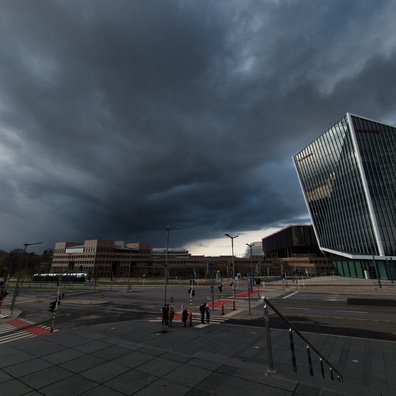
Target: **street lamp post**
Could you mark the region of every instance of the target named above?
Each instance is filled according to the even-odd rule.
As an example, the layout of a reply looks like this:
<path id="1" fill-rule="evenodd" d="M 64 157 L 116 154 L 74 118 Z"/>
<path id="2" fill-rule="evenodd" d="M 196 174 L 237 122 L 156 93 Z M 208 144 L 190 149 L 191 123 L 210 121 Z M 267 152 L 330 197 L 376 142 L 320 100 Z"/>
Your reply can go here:
<path id="1" fill-rule="evenodd" d="M 231 239 L 232 253 L 232 273 L 233 281 L 232 279 L 233 295 L 233 310 L 236 310 L 235 301 L 235 269 L 234 250 L 234 242 L 233 244 L 234 239 L 238 237 L 239 236 L 232 236 L 228 234 L 224 234 Z"/>
<path id="2" fill-rule="evenodd" d="M 249 247 L 250 251 L 250 258 L 251 270 L 251 274 L 249 275 L 253 276 L 252 258 L 252 247 L 255 245 L 247 243 L 245 244 Z"/>
<path id="3" fill-rule="evenodd" d="M 164 292 L 164 305 L 166 305 L 167 299 L 167 289 L 169 274 L 168 262 L 169 250 L 169 243 L 170 231 L 176 229 L 180 229 L 180 227 L 178 226 L 174 227 L 168 226 L 165 228 L 167 232 L 166 247 L 166 252 L 165 269 L 165 273 Z"/>
<path id="4" fill-rule="evenodd" d="M 44 242 L 36 242 L 34 243 L 26 243 L 22 244 L 24 245 L 23 255 L 19 266 L 17 280 L 14 291 L 10 309 L 11 313 L 13 313 L 14 308 L 16 300 L 16 298 L 19 292 L 20 275 L 22 268 L 22 262 L 26 252 L 26 250 L 28 246 L 41 244 Z"/>

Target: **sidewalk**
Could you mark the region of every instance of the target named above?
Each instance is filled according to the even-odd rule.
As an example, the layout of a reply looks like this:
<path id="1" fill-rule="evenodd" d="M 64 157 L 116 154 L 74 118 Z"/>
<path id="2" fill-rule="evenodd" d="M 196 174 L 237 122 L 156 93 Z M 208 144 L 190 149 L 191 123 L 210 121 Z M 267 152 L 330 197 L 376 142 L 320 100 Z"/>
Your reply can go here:
<path id="1" fill-rule="evenodd" d="M 0 392 L 8 396 L 18 395 L 82 395 L 86 396 L 139 395 L 228 395 L 322 395 L 326 396 L 345 395 L 378 395 L 388 396 L 396 394 L 396 343 L 372 340 L 305 333 L 304 334 L 344 376 L 344 383 L 331 381 L 327 372 L 325 380 L 321 378 L 319 366 L 314 358 L 314 376 L 310 377 L 307 365 L 305 345 L 296 342 L 298 373 L 293 373 L 287 331 L 271 329 L 275 374 L 268 375 L 267 351 L 264 329 L 256 327 L 227 325 L 200 325 L 198 314 L 192 327 L 183 328 L 182 322 L 174 322 L 174 327 L 169 329 L 157 322 L 137 321 L 104 324 L 57 332 L 23 341 L 9 343 L 1 346 L 0 377 Z M 254 318 L 263 317 L 262 302 L 252 296 L 251 303 L 252 316 L 248 314 L 248 299 L 237 300 L 237 310 L 227 313 L 226 317 Z M 284 291 L 278 290 L 269 290 L 264 293 L 269 299 Z M 221 316 L 221 311 L 216 308 L 211 317 Z"/>

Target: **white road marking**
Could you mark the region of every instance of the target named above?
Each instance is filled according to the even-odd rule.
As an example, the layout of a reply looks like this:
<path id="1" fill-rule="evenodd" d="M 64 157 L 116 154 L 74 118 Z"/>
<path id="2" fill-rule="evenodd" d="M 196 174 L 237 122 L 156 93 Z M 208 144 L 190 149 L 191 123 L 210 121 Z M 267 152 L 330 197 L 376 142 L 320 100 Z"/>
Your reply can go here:
<path id="1" fill-rule="evenodd" d="M 284 299 L 288 298 L 298 293 L 298 291 L 295 292 L 290 294 L 282 298 Z"/>
<path id="2" fill-rule="evenodd" d="M 285 309 L 288 308 L 287 309 L 302 310 L 310 310 L 310 308 L 296 307 L 284 307 Z"/>
<path id="3" fill-rule="evenodd" d="M 359 311 L 343 310 L 336 310 L 336 312 L 351 313 L 358 313 L 365 314 L 368 312 L 363 311 Z"/>

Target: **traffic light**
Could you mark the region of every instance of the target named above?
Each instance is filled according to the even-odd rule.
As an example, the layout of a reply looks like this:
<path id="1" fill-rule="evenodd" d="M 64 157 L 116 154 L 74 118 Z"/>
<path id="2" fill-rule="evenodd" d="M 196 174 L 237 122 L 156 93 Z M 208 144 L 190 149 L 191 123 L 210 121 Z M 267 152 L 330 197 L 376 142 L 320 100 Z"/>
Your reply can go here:
<path id="1" fill-rule="evenodd" d="M 219 290 L 222 294 L 223 290 L 223 285 L 221 285 L 219 286 L 218 287 Z"/>
<path id="2" fill-rule="evenodd" d="M 189 291 L 187 292 L 193 296 L 195 295 L 195 290 L 191 288 L 188 290 Z"/>
<path id="3" fill-rule="evenodd" d="M 0 292 L 0 301 L 4 299 L 9 293 L 7 291 L 3 290 Z"/>
<path id="4" fill-rule="evenodd" d="M 55 312 L 54 311 L 56 307 L 57 302 L 56 300 L 52 302 L 51 302 L 49 307 L 49 311 L 51 312 Z"/>

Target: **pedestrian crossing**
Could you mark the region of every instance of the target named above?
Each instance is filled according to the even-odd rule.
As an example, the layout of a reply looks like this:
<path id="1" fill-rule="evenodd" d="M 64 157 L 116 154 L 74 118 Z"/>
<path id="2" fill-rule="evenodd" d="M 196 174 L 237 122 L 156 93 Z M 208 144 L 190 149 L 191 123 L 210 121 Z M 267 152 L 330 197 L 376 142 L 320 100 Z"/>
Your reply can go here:
<path id="1" fill-rule="evenodd" d="M 21 340 L 23 339 L 30 338 L 50 333 L 50 329 L 48 326 L 38 325 L 31 321 L 24 319 L 13 319 L 6 323 L 0 323 L 0 344 L 3 344 L 17 340 Z"/>
<path id="2" fill-rule="evenodd" d="M 339 294 L 332 294 L 328 295 L 325 299 L 325 301 L 331 301 L 333 302 L 338 301 L 340 300 L 339 296 L 340 298 Z"/>
<path id="3" fill-rule="evenodd" d="M 220 324 L 224 322 L 229 318 L 228 316 L 220 315 L 219 316 L 212 314 L 210 318 L 210 322 L 208 323 L 201 323 L 201 317 L 200 313 L 196 312 L 198 313 L 193 313 L 193 326 L 199 328 L 207 327 L 208 326 L 212 324 Z M 181 323 L 181 314 L 175 314 L 174 321 L 173 319 L 173 324 Z M 155 318 L 157 319 L 149 320 L 151 322 L 158 322 L 156 323 L 162 322 L 162 318 L 160 317 Z M 187 321 L 189 325 L 189 318 Z"/>
<path id="4" fill-rule="evenodd" d="M 27 332 L 22 330 L 18 330 L 18 331 L 0 337 L 0 344 L 3 344 L 17 340 L 21 340 L 22 339 L 36 337 L 36 335 Z"/>

